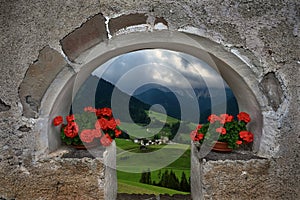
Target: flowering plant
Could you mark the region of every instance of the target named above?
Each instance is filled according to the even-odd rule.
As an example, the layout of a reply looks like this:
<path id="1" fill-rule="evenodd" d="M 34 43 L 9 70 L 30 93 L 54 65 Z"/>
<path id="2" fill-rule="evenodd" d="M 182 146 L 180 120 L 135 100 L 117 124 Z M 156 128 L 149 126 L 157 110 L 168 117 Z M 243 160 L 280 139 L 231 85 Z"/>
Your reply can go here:
<path id="1" fill-rule="evenodd" d="M 120 121 L 118 119 L 114 119 L 112 115 L 112 110 L 109 108 L 104 108 L 98 109 L 91 107 L 83 108 L 85 112 L 77 115 L 71 114 L 66 117 L 67 124 L 63 124 L 63 117 L 59 116 L 55 117 L 53 121 L 54 126 L 58 126 L 62 124 L 61 129 L 61 137 L 62 141 L 68 145 L 77 145 L 88 144 L 98 140 L 104 146 L 109 146 L 112 142 L 114 138 L 119 137 L 122 133 L 118 125 L 120 125 Z M 80 128 L 78 124 L 80 124 Z"/>
<path id="2" fill-rule="evenodd" d="M 208 118 L 208 123 L 204 124 L 199 124 L 196 129 L 191 132 L 190 136 L 193 141 L 196 141 L 202 144 L 204 139 L 208 139 L 209 142 L 213 134 L 218 134 L 218 141 L 223 142 L 227 142 L 229 148 L 235 149 L 240 145 L 244 143 L 249 143 L 253 141 L 253 134 L 247 130 L 246 126 L 251 120 L 249 114 L 245 112 L 240 112 L 237 116 L 237 120 L 235 120 L 233 116 L 228 114 L 222 114 L 218 116 L 212 113 Z"/>

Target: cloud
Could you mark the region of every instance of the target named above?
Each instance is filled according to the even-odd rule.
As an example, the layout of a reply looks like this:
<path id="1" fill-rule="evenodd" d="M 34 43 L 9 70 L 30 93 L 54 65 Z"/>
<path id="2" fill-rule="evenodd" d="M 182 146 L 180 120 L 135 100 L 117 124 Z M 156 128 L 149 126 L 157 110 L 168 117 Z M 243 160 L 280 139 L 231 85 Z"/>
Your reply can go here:
<path id="1" fill-rule="evenodd" d="M 136 85 L 144 82 L 140 80 L 151 81 L 169 87 L 187 88 L 194 87 L 224 87 L 222 78 L 215 70 L 202 60 L 184 53 L 174 51 L 159 49 L 149 49 L 145 50 L 142 50 L 131 52 L 115 57 L 97 68 L 92 74 L 105 79 L 115 84 L 120 80 L 123 82 L 117 86 L 126 91 L 136 87 Z"/>

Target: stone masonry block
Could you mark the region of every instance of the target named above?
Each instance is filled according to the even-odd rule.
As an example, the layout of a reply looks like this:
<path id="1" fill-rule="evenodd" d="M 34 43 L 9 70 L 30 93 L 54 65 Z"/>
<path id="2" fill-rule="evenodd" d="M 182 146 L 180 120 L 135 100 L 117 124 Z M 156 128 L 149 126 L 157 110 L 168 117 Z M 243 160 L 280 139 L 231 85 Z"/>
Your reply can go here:
<path id="1" fill-rule="evenodd" d="M 168 22 L 162 17 L 157 17 L 155 20 L 154 24 L 162 23 L 163 24 L 166 26 L 168 26 Z"/>
<path id="2" fill-rule="evenodd" d="M 87 158 L 79 159 L 64 159 L 56 158 L 58 159 L 45 160 L 37 163 L 33 166 L 23 166 L 19 169 L 15 170 L 9 174 L 10 178 L 1 179 L 0 198 L 2 193 L 7 199 L 54 199 L 58 200 L 73 199 L 78 199 L 95 200 L 104 199 L 104 195 L 103 188 L 99 187 L 99 182 L 104 181 L 104 168 L 103 164 L 100 160 Z M 1 172 L 0 172 L 0 177 L 7 177 Z"/>
<path id="3" fill-rule="evenodd" d="M 143 24 L 147 24 L 147 22 L 146 22 L 148 17 L 143 14 L 132 14 L 128 15 L 123 15 L 116 18 L 111 19 L 109 23 L 109 29 L 111 34 L 113 35 L 119 30 L 123 28 L 125 28 L 131 26 Z"/>
<path id="4" fill-rule="evenodd" d="M 104 15 L 100 14 L 97 14 L 91 18 L 86 22 L 79 28 L 72 32 L 60 41 L 61 44 L 64 52 L 71 61 L 73 61 L 83 52 L 97 44 L 107 39 L 107 34 Z"/>
<path id="5" fill-rule="evenodd" d="M 46 91 L 49 86 L 61 69 L 67 65 L 67 63 L 63 57 L 56 51 L 47 46 L 41 50 L 37 61 L 31 65 L 29 67 L 21 84 L 19 88 L 19 94 L 23 108 L 23 114 L 25 117 L 29 117 L 33 118 L 37 116 L 42 98 Z"/>
<path id="6" fill-rule="evenodd" d="M 260 84 L 260 86 L 266 95 L 270 106 L 272 107 L 274 111 L 278 111 L 277 110 L 282 102 L 283 91 L 278 80 L 273 72 L 271 72 L 264 76 L 264 77 Z"/>
<path id="7" fill-rule="evenodd" d="M 12 107 L 8 105 L 0 99 L 0 112 L 8 111 L 8 110 Z"/>
<path id="8" fill-rule="evenodd" d="M 269 161 L 265 159 L 252 159 L 247 161 L 243 160 L 223 160 L 203 162 L 201 163 L 203 172 L 201 179 L 202 181 L 203 195 L 204 199 L 276 199 L 272 197 L 277 194 L 272 195 L 270 189 L 268 185 L 268 180 L 270 165 Z"/>

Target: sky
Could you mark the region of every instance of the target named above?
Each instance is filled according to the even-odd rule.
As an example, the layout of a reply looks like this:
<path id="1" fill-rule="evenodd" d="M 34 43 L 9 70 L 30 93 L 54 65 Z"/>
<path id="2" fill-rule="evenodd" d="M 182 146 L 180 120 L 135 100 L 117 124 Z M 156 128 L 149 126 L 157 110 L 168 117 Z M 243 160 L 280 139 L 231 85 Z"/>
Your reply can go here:
<path id="1" fill-rule="evenodd" d="M 181 89 L 187 89 L 207 87 L 210 88 L 221 88 L 228 87 L 221 77 L 216 71 L 205 62 L 193 56 L 180 52 L 162 49 L 146 49 L 127 53 L 113 58 L 95 69 L 92 74 L 104 79 L 112 83 L 122 90 L 129 94 L 133 94 L 134 90 L 146 84 L 153 83 L 161 85 L 171 89 L 172 91 L 174 88 Z"/>

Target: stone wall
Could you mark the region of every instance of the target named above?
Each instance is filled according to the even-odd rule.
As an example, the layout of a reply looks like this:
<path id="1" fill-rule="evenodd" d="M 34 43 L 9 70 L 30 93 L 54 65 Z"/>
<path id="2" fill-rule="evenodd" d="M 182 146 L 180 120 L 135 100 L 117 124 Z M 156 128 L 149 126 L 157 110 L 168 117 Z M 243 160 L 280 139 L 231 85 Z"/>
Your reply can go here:
<path id="1" fill-rule="evenodd" d="M 105 0 L 45 1 L 12 1 L 2 0 L 0 6 L 1 24 L 0 123 L 0 186 L 0 198 L 13 199 L 64 199 L 81 196 L 87 199 L 104 199 L 104 168 L 101 160 L 93 159 L 66 159 L 59 157 L 37 158 L 37 143 L 40 139 L 38 124 L 49 123 L 49 118 L 40 121 L 42 100 L 47 94 L 47 88 L 61 70 L 69 71 L 75 73 L 82 60 L 76 58 L 99 43 L 108 43 L 118 35 L 124 35 L 134 32 L 150 32 L 165 29 L 171 31 L 181 31 L 201 36 L 217 43 L 246 63 L 253 74 L 253 79 L 260 84 L 248 86 L 252 88 L 258 87 L 262 95 L 257 96 L 263 118 L 263 130 L 259 153 L 269 159 L 265 161 L 252 161 L 239 163 L 231 161 L 219 161 L 199 162 L 204 186 L 201 190 L 204 198 L 229 199 L 237 197 L 244 191 L 239 188 L 234 190 L 234 184 L 225 190 L 214 177 L 219 174 L 224 185 L 231 180 L 237 183 L 241 181 L 233 178 L 235 174 L 251 180 L 265 190 L 265 194 L 254 198 L 261 199 L 296 199 L 300 198 L 300 151 L 300 117 L 299 113 L 300 93 L 299 71 L 300 63 L 300 3 L 296 0 L 281 1 L 277 0 L 245 1 L 239 0 L 195 1 L 174 0 L 166 1 Z M 254 193 L 257 188 L 253 187 L 246 191 Z M 73 40 L 76 34 L 80 35 L 79 39 Z M 259 170 L 253 171 L 253 166 Z M 88 34 L 82 30 L 89 30 Z M 222 171 L 224 166 L 229 167 Z M 46 154 L 51 152 L 46 149 Z"/>

